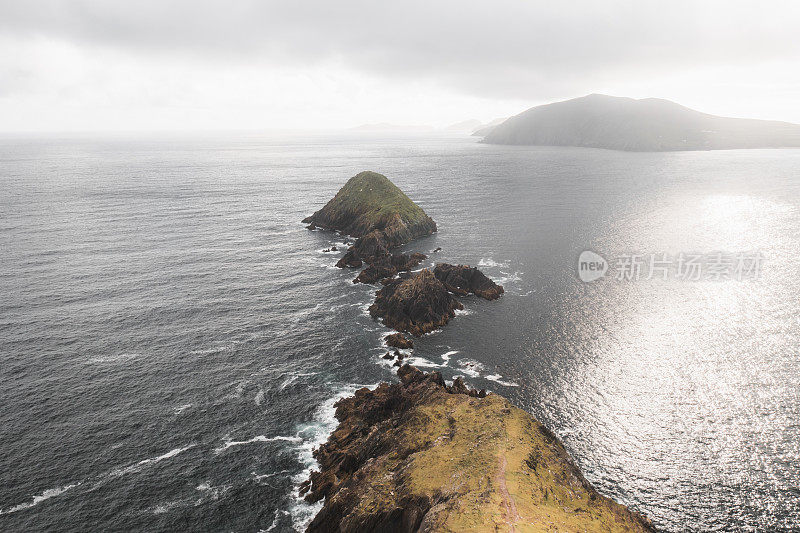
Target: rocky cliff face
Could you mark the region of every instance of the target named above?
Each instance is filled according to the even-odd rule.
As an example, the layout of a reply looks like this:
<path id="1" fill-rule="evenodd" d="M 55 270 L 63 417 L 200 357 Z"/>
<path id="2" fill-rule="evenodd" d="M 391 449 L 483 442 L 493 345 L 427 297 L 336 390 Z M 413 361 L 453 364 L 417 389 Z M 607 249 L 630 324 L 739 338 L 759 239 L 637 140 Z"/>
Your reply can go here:
<path id="1" fill-rule="evenodd" d="M 556 437 L 524 411 L 517 409 L 501 396 L 469 390 L 460 380 L 448 388 L 438 373 L 425 374 L 407 364 L 397 371 L 402 383 L 380 385 L 374 390 L 362 389 L 337 404 L 336 416 L 340 425 L 325 444 L 314 453 L 321 469 L 301 488 L 310 502 L 324 500 L 323 508 L 307 528 L 310 532 L 557 531 L 653 531 L 650 521 L 601 495 L 583 478 Z"/>

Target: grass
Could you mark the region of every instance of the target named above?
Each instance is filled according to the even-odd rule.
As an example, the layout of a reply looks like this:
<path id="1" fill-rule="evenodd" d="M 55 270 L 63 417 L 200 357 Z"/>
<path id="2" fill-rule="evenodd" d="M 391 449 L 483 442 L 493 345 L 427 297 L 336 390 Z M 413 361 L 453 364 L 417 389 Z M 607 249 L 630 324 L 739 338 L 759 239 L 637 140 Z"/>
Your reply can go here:
<path id="1" fill-rule="evenodd" d="M 562 445 L 532 417 L 496 394 L 480 399 L 459 395 L 443 394 L 436 399 L 414 408 L 404 422 L 402 445 L 380 459 L 370 478 L 368 496 L 360 503 L 361 513 L 397 506 L 401 495 L 423 495 L 434 501 L 446 501 L 446 506 L 432 517 L 435 531 L 473 532 L 515 531 L 520 532 L 569 531 L 645 531 L 642 525 L 622 506 L 596 493 L 585 481 L 569 459 Z"/>
<path id="2" fill-rule="evenodd" d="M 410 199 L 384 175 L 369 171 L 360 173 L 349 180 L 329 203 L 323 209 L 335 217 L 359 217 L 358 225 L 363 227 L 382 228 L 396 215 L 400 216 L 405 223 L 410 224 L 421 221 L 427 218 L 425 212 Z"/>

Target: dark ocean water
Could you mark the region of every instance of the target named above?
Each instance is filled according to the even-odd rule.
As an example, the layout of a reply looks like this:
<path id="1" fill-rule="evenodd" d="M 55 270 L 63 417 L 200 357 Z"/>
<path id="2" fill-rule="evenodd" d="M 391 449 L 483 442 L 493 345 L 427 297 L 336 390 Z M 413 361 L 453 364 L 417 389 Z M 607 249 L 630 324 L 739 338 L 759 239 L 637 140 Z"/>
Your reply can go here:
<path id="1" fill-rule="evenodd" d="M 439 223 L 439 233 L 409 246 L 423 252 L 442 247 L 431 259 L 477 265 L 507 288 L 505 296 L 495 303 L 465 297 L 466 310 L 442 330 L 417 341 L 416 363 L 502 394 L 534 414 L 561 437 L 584 473 L 602 492 L 644 513 L 664 530 L 799 530 L 800 522 L 800 149 L 646 154 L 583 149 L 485 146 L 468 137 L 238 137 L 230 138 L 0 139 L 0 509 L 0 531 L 168 530 L 290 531 L 301 526 L 316 512 L 293 495 L 313 464 L 311 452 L 334 426 L 332 402 L 358 387 L 393 378 L 380 339 L 388 331 L 365 314 L 375 288 L 349 283 L 356 273 L 333 268 L 339 255 L 320 252 L 339 239 L 331 233 L 307 231 L 298 221 L 324 204 L 350 176 L 367 169 L 385 173 Z M 758 250 L 765 257 L 759 280 L 613 280 L 584 284 L 576 276 L 577 255 L 588 248 L 604 255 Z"/>

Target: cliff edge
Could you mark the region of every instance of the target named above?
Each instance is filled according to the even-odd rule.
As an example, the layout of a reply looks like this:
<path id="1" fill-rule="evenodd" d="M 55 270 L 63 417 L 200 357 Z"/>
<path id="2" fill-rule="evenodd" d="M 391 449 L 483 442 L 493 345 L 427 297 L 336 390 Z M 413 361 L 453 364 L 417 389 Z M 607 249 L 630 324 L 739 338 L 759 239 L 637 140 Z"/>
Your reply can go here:
<path id="1" fill-rule="evenodd" d="M 380 385 L 373 390 L 363 389 L 336 404 L 337 429 L 315 453 L 320 468 L 301 489 L 309 502 L 324 500 L 324 506 L 308 527 L 309 532 L 344 532 L 377 531 L 410 532 L 456 531 L 460 532 L 529 531 L 654 531 L 649 520 L 597 493 L 576 468 L 559 440 L 535 419 L 500 396 L 468 389 L 459 378 L 448 387 L 438 372 L 426 374 L 406 364 L 398 370 L 401 383 Z"/>

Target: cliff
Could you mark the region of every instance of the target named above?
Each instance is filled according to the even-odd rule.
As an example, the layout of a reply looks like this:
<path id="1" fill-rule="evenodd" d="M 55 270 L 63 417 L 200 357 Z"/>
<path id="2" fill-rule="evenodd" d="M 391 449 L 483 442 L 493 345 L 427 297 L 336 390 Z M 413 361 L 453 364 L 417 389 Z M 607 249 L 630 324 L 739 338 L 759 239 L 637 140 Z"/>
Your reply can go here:
<path id="1" fill-rule="evenodd" d="M 630 151 L 666 151 L 750 148 L 800 147 L 800 125 L 783 122 L 720 117 L 699 112 L 667 100 L 653 98 L 635 99 L 594 94 L 585 97 L 534 107 L 507 120 L 486 133 L 483 142 L 495 144 L 568 146 L 591 147 Z"/>
<path id="2" fill-rule="evenodd" d="M 311 532 L 351 532 L 374 531 L 411 532 L 455 531 L 459 532 L 532 531 L 653 531 L 648 520 L 596 492 L 576 468 L 559 440 L 535 419 L 500 396 L 470 390 L 458 379 L 448 388 L 439 373 L 426 374 L 406 364 L 398 370 L 401 383 L 380 385 L 374 390 L 363 389 L 337 403 L 336 416 L 340 424 L 326 443 L 314 453 L 320 468 L 301 489 L 311 503 L 325 499 L 322 509 L 307 528 Z"/>

